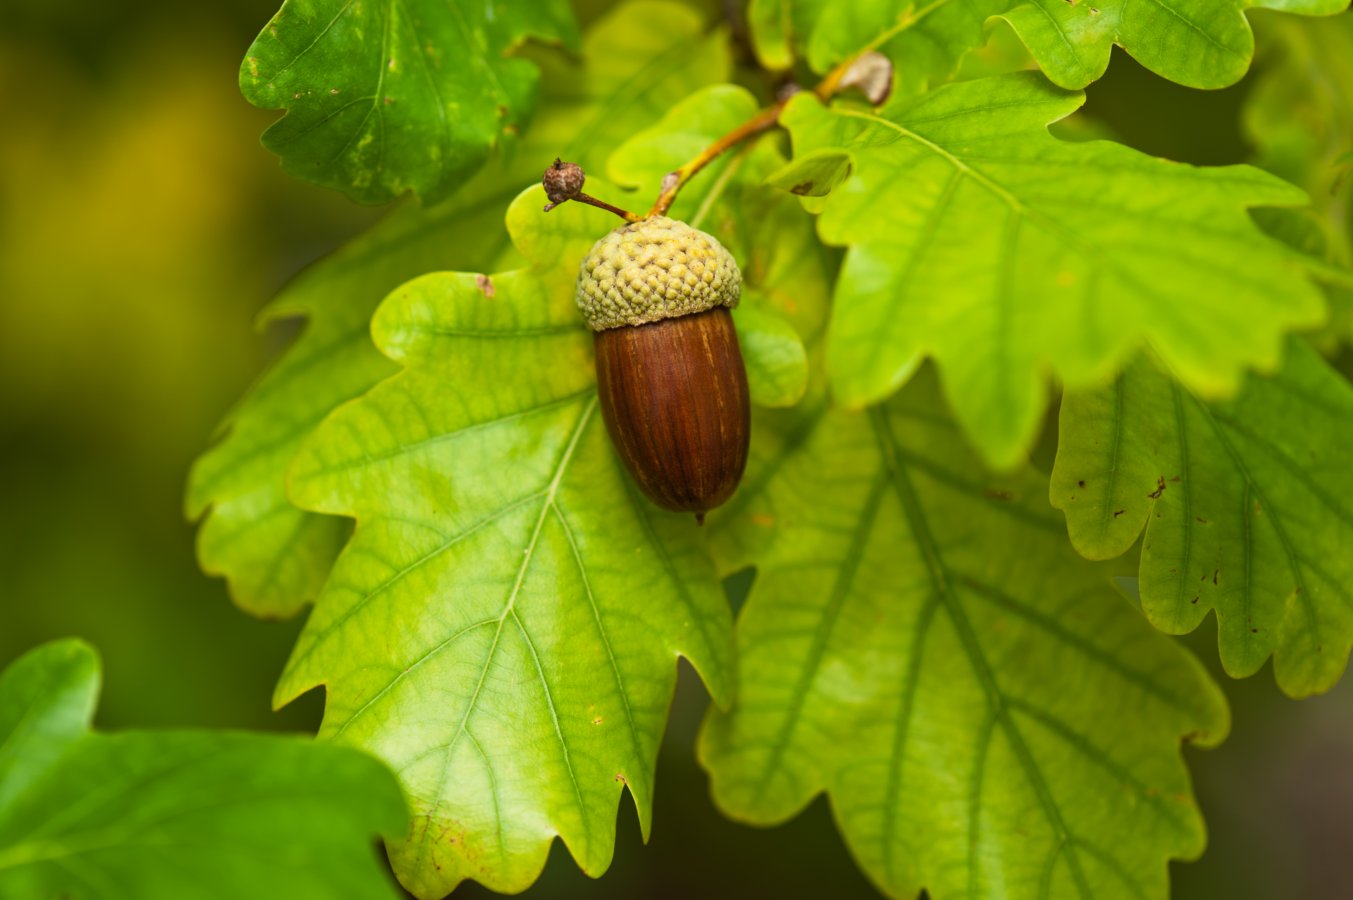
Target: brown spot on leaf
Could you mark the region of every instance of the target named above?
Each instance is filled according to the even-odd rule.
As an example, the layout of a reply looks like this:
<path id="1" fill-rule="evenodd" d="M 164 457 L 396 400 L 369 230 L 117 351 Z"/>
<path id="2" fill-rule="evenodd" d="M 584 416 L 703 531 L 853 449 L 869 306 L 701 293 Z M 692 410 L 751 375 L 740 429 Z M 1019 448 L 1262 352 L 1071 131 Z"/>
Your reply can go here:
<path id="1" fill-rule="evenodd" d="M 476 285 L 486 298 L 494 298 L 496 291 L 495 287 L 490 277 L 486 275 L 481 274 L 476 276 Z"/>
<path id="2" fill-rule="evenodd" d="M 1117 518 L 1127 511 L 1124 509 L 1118 509 L 1113 512 L 1113 518 Z"/>
<path id="3" fill-rule="evenodd" d="M 1160 498 L 1166 490 L 1166 482 L 1164 476 L 1159 476 L 1156 489 L 1152 492 L 1148 494 L 1148 497 L 1154 500 Z"/>
<path id="4" fill-rule="evenodd" d="M 795 185 L 790 189 L 792 194 L 801 195 L 808 195 L 814 187 L 814 183 L 811 181 L 807 181 Z"/>

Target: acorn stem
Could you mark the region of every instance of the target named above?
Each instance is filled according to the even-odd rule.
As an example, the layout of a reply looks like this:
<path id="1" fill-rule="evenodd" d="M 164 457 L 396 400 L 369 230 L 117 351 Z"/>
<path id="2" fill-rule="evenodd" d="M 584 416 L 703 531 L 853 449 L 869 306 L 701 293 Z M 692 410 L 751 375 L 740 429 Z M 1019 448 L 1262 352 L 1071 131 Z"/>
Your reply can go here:
<path id="1" fill-rule="evenodd" d="M 779 117 L 796 90 L 786 92 L 773 104 L 762 110 L 715 141 L 678 169 L 668 173 L 663 180 L 660 193 L 646 217 L 664 216 L 675 201 L 681 188 L 703 169 L 725 152 L 743 142 L 771 130 L 779 123 Z M 848 58 L 826 75 L 811 92 L 824 102 L 849 85 L 844 82 L 860 59 L 874 50 L 872 46 Z M 896 31 L 904 30 L 929 11 L 929 6 L 919 15 L 913 16 L 902 29 Z"/>
<path id="2" fill-rule="evenodd" d="M 743 141 L 769 130 L 775 126 L 788 98 L 776 102 L 721 137 L 680 168 L 664 176 L 661 192 L 649 212 L 649 217 L 665 215 L 675 200 L 681 188 L 696 174 L 725 152 Z"/>
<path id="3" fill-rule="evenodd" d="M 613 213 L 628 222 L 639 222 L 645 217 L 635 213 L 618 207 L 584 193 L 580 192 L 572 199 Z M 547 206 L 546 211 L 551 208 Z"/>
<path id="4" fill-rule="evenodd" d="M 638 214 L 615 206 L 585 193 L 579 191 L 576 195 L 547 204 L 542 211 L 548 212 L 565 202 L 571 200 L 593 206 L 613 213 L 630 223 L 641 221 L 644 217 Z"/>

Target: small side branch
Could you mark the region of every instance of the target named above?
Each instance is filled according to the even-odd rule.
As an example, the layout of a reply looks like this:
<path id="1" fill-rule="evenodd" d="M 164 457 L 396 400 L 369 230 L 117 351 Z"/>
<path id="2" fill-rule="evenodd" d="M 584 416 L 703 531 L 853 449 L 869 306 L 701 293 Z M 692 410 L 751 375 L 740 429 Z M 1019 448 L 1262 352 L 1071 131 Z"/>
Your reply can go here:
<path id="1" fill-rule="evenodd" d="M 790 90 L 774 103 L 721 137 L 684 165 L 664 177 L 659 196 L 648 213 L 649 217 L 665 215 L 675 201 L 681 188 L 699 172 L 728 150 L 775 127 L 794 90 Z M 825 103 L 838 93 L 850 88 L 858 88 L 876 105 L 885 99 L 891 87 L 892 73 L 891 63 L 871 47 L 843 62 L 825 76 L 812 93 Z"/>
<path id="2" fill-rule="evenodd" d="M 693 177 L 728 150 L 775 127 L 784 109 L 797 89 L 793 87 L 772 104 L 721 137 L 684 165 L 664 177 L 659 195 L 646 215 L 642 215 L 620 208 L 582 192 L 585 176 L 580 166 L 557 159 L 543 174 L 542 183 L 551 202 L 543 208 L 547 212 L 570 199 L 608 211 L 631 223 L 666 214 L 677 198 L 680 191 Z M 812 92 L 824 104 L 837 94 L 852 88 L 858 89 L 876 106 L 884 101 L 891 87 L 892 64 L 871 46 L 842 63 L 826 75 Z M 936 4 L 928 7 L 901 27 L 907 27 Z"/>
<path id="3" fill-rule="evenodd" d="M 728 150 L 746 140 L 771 129 L 777 124 L 787 100 L 781 100 L 735 128 L 704 149 L 701 153 L 678 169 L 664 177 L 661 192 L 647 215 L 651 217 L 665 215 L 675 200 L 681 188 L 696 174 Z"/>
<path id="4" fill-rule="evenodd" d="M 580 192 L 570 199 L 608 211 L 631 223 L 640 221 L 645 217 L 637 213 L 620 208 L 585 193 Z M 547 211 L 556 204 L 552 204 L 544 209 Z"/>

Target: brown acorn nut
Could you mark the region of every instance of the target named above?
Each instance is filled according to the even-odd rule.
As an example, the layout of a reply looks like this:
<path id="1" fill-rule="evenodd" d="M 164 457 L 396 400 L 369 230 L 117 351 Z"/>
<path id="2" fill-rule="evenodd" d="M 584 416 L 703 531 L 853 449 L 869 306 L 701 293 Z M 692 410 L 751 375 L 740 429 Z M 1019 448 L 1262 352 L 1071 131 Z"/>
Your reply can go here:
<path id="1" fill-rule="evenodd" d="M 731 255 L 711 236 L 667 217 L 654 217 L 620 227 L 597 242 L 582 262 L 575 296 L 579 307 L 595 335 L 596 369 L 603 417 L 616 450 L 643 492 L 662 509 L 693 512 L 702 524 L 705 513 L 727 501 L 734 492 L 745 468 L 750 435 L 750 406 L 745 367 L 730 311 L 740 298 L 741 275 Z"/>

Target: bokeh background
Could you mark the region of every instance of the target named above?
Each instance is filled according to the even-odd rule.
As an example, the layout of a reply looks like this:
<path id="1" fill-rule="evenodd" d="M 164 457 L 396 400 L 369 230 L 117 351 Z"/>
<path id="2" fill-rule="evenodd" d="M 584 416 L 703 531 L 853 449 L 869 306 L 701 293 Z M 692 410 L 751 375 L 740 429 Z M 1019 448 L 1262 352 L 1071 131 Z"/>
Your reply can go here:
<path id="1" fill-rule="evenodd" d="M 285 327 L 261 335 L 252 328 L 254 314 L 289 276 L 380 216 L 285 176 L 257 139 L 274 115 L 249 108 L 236 90 L 237 65 L 251 39 L 276 8 L 276 0 L 189 4 L 157 0 L 8 0 L 0 24 L 0 666 L 49 638 L 75 634 L 93 641 L 104 657 L 107 683 L 97 721 L 103 729 L 174 726 L 309 730 L 318 723 L 322 699 L 315 693 L 279 713 L 269 711 L 270 690 L 301 623 L 256 622 L 233 609 L 222 583 L 199 575 L 181 499 L 187 468 L 231 403 L 291 337 Z M 1267 668 L 1243 683 L 1222 679 L 1234 709 L 1234 734 L 1218 751 L 1188 751 L 1212 841 L 1202 862 L 1174 866 L 1175 896 L 1184 900 L 1292 900 L 1353 897 L 1353 683 L 1299 704 L 1281 697 Z M 866 898 L 877 896 L 850 863 L 822 801 L 782 829 L 751 829 L 721 819 L 691 753 L 705 697 L 685 671 L 662 757 L 653 841 L 642 847 L 631 807 L 623 804 L 616 862 L 604 880 L 592 884 L 558 847 L 530 898 L 805 897 Z M 1199 163 L 1239 162 L 1250 156 L 1238 117 L 1255 75 L 1233 89 L 1205 94 L 1167 84 L 1117 53 L 1107 78 L 1090 89 L 1090 120 L 1146 152 Z M 1187 641 L 1215 669 L 1215 635 L 1208 625 Z M 735 602 L 746 591 L 746 578 L 729 585 Z M 471 884 L 457 896 L 489 896 Z"/>

